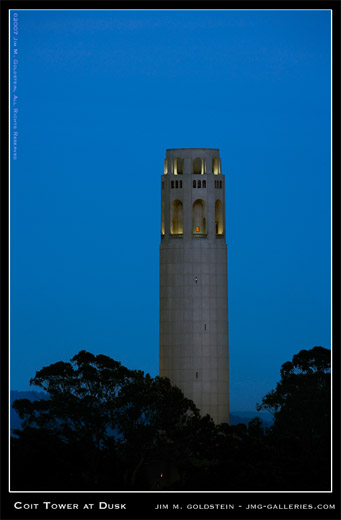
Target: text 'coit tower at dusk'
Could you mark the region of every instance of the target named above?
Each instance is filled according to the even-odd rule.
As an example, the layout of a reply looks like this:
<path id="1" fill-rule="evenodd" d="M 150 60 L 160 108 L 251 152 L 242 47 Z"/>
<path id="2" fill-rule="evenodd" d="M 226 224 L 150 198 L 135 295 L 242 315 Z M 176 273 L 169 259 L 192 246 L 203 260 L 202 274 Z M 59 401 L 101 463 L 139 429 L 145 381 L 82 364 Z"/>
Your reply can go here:
<path id="1" fill-rule="evenodd" d="M 225 180 L 221 170 L 221 162 L 218 149 L 169 149 L 166 153 L 164 172 L 161 179 L 161 233 L 160 256 L 160 331 L 159 376 L 167 377 L 184 392 L 185 396 L 193 400 L 203 415 L 209 413 L 216 423 L 229 422 L 229 378 L 228 333 L 227 266 L 227 249 L 225 235 Z"/>

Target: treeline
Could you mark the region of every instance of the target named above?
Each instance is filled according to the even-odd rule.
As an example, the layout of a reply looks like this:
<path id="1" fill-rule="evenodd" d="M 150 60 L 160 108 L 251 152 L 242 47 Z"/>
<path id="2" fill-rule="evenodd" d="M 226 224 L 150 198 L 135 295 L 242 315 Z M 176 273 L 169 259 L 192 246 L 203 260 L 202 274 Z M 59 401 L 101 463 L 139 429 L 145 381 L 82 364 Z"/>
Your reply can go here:
<path id="1" fill-rule="evenodd" d="M 281 379 L 276 388 L 264 397 L 258 408 L 270 411 L 275 415 L 272 428 L 264 428 L 260 420 L 255 418 L 247 425 L 215 425 L 209 416 L 202 417 L 193 402 L 185 398 L 180 389 L 171 385 L 169 380 L 130 370 L 111 358 L 82 351 L 68 363 L 59 362 L 39 370 L 30 383 L 41 388 L 50 398 L 33 401 L 21 399 L 14 402 L 14 407 L 23 421 L 21 430 L 16 430 L 11 440 L 11 489 L 25 491 L 135 490 L 272 491 L 321 491 L 330 489 L 330 350 L 315 346 L 312 350 L 303 350 L 281 367 Z"/>

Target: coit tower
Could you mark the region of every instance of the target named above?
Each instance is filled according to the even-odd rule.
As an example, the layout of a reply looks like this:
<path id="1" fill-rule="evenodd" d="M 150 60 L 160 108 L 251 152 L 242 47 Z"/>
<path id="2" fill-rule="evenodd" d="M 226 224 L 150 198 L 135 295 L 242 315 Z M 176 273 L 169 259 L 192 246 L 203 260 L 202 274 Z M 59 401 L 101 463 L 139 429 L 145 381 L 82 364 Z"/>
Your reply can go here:
<path id="1" fill-rule="evenodd" d="M 229 370 L 228 345 L 227 253 L 225 213 L 225 179 L 221 171 L 219 149 L 193 148 L 167 149 L 161 184 L 161 233 L 160 256 L 160 316 L 159 375 L 170 379 L 172 383 L 181 388 L 186 397 L 192 399 L 199 409 L 202 415 L 209 414 L 216 423 L 229 422 Z"/>

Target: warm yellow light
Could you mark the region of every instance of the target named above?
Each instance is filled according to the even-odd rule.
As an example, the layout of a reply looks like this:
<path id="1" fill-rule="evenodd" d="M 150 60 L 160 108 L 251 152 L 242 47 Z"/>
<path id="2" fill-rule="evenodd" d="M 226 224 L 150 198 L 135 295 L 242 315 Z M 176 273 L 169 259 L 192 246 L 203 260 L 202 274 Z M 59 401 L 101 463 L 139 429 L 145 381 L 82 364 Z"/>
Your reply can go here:
<path id="1" fill-rule="evenodd" d="M 200 227 L 198 225 L 196 228 L 196 232 L 199 232 L 200 231 Z"/>

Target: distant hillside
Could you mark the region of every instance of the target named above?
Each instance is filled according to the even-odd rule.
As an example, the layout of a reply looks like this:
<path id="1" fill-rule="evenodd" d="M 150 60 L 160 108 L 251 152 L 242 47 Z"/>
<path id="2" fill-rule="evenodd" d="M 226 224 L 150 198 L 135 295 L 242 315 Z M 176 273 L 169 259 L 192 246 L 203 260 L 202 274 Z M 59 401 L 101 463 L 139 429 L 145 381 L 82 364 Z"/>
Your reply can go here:
<path id="1" fill-rule="evenodd" d="M 261 420 L 264 427 L 270 427 L 273 423 L 273 418 L 270 413 L 254 412 L 246 411 L 248 412 L 240 411 L 235 411 L 230 413 L 230 425 L 234 425 L 242 423 L 248 425 L 249 421 L 257 416 Z"/>
<path id="2" fill-rule="evenodd" d="M 47 398 L 49 395 L 43 392 L 27 391 L 15 391 L 15 390 L 10 393 L 11 410 L 10 411 L 11 431 L 15 429 L 20 429 L 22 422 L 17 413 L 12 407 L 13 402 L 18 399 L 28 399 L 32 401 Z M 236 425 L 242 423 L 248 425 L 249 421 L 255 417 L 259 417 L 262 422 L 264 427 L 270 427 L 272 424 L 272 418 L 271 414 L 267 413 L 235 411 L 230 413 L 230 425 Z"/>

